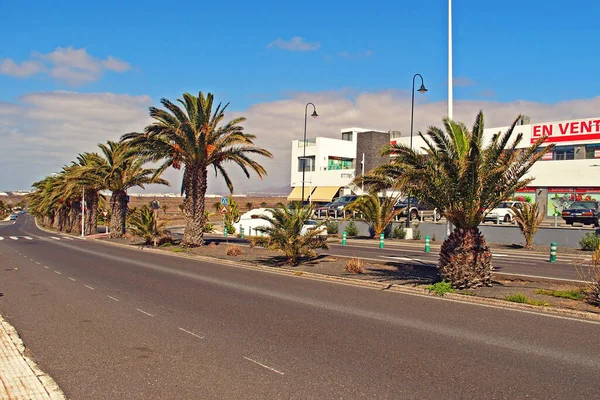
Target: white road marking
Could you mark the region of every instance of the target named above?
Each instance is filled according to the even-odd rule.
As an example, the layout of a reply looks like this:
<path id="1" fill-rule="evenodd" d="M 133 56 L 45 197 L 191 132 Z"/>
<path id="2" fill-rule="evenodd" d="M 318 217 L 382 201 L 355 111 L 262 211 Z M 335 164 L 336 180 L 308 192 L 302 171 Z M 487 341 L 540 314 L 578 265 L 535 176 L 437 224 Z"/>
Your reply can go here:
<path id="1" fill-rule="evenodd" d="M 70 277 L 67 278 L 72 281 L 76 281 L 74 278 Z"/>
<path id="2" fill-rule="evenodd" d="M 96 290 L 92 287 L 87 285 L 84 285 L 85 287 L 91 290 Z"/>
<path id="3" fill-rule="evenodd" d="M 68 236 L 61 236 L 62 239 L 74 240 L 74 239 Z"/>
<path id="4" fill-rule="evenodd" d="M 277 370 L 261 363 L 257 361 L 250 358 L 244 356 L 243 358 L 256 364 L 271 371 L 281 375 L 284 375 L 284 373 Z"/>
<path id="5" fill-rule="evenodd" d="M 381 258 L 385 258 L 403 261 L 412 261 L 424 263 L 427 262 L 420 259 L 408 257 L 392 256 L 380 256 Z"/>
<path id="6" fill-rule="evenodd" d="M 61 272 L 55 270 L 54 272 L 57 274 L 61 275 Z"/>
<path id="7" fill-rule="evenodd" d="M 86 238 L 85 237 L 81 237 L 77 236 L 76 238 L 80 239 L 81 240 L 86 240 Z"/>
<path id="8" fill-rule="evenodd" d="M 151 317 L 153 317 L 155 316 L 151 314 L 144 311 L 140 309 L 135 309 L 138 311 Z"/>
<path id="9" fill-rule="evenodd" d="M 37 261 L 36 264 L 40 265 L 39 261 L 38 263 Z"/>
<path id="10" fill-rule="evenodd" d="M 4 238 L 4 237 L 0 236 L 0 241 L 5 239 Z"/>
<path id="11" fill-rule="evenodd" d="M 196 337 L 200 339 L 204 339 L 204 337 L 202 336 L 200 336 L 183 328 L 179 327 L 178 329 L 184 332 Z"/>
<path id="12" fill-rule="evenodd" d="M 56 237 L 51 237 L 51 238 L 56 240 L 60 240 L 60 238 Z"/>
<path id="13" fill-rule="evenodd" d="M 25 238 L 27 240 L 33 240 L 31 237 L 27 236 L 23 236 L 23 238 Z"/>
<path id="14" fill-rule="evenodd" d="M 49 267 L 48 266 L 44 266 L 44 268 L 49 269 Z"/>
<path id="15" fill-rule="evenodd" d="M 120 301 L 116 298 L 109 295 L 107 295 L 107 297 L 115 301 L 119 302 Z"/>
<path id="16" fill-rule="evenodd" d="M 12 236 L 10 236 L 10 239 L 14 240 L 18 240 L 18 237 Z"/>

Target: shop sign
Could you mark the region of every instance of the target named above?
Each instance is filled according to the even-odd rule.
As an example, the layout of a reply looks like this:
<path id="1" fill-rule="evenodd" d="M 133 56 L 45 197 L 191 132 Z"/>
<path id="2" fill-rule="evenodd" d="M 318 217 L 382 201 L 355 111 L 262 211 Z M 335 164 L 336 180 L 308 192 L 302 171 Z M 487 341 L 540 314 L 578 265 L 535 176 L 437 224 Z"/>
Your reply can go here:
<path id="1" fill-rule="evenodd" d="M 532 131 L 531 144 L 541 137 L 547 136 L 545 142 L 550 143 L 556 143 L 574 141 L 596 140 L 600 139 L 600 118 L 567 121 L 545 124 L 536 124 L 532 125 Z"/>
<path id="2" fill-rule="evenodd" d="M 594 158 L 600 158 L 600 149 L 595 149 L 594 152 Z"/>
<path id="3" fill-rule="evenodd" d="M 553 153 L 554 152 L 550 151 L 546 153 L 542 156 L 542 160 L 553 160 Z"/>

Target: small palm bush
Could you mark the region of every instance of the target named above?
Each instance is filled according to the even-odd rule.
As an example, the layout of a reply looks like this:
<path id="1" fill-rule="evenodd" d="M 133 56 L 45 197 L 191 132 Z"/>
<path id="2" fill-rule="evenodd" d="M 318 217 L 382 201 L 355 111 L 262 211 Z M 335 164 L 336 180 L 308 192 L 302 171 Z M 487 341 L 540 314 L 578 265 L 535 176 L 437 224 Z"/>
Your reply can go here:
<path id="1" fill-rule="evenodd" d="M 295 266 L 299 264 L 303 257 L 307 257 L 312 258 L 316 256 L 315 249 L 319 248 L 328 249 L 327 238 L 319 235 L 319 230 L 313 229 L 302 235 L 302 228 L 305 222 L 310 219 L 313 211 L 312 206 L 306 207 L 299 207 L 291 209 L 284 205 L 282 207 L 269 210 L 273 217 L 263 215 L 259 217 L 269 222 L 269 226 L 256 228 L 259 231 L 266 235 L 252 238 L 251 242 L 253 246 L 260 246 L 272 250 L 279 251 L 285 255 L 287 263 Z"/>
<path id="2" fill-rule="evenodd" d="M 128 222 L 131 227 L 131 233 L 145 240 L 145 244 L 150 244 L 156 239 L 160 237 L 162 242 L 166 241 L 162 238 L 167 234 L 164 223 L 156 223 L 155 215 L 152 209 L 146 205 L 144 205 L 139 209 L 135 209 L 129 216 Z"/>
<path id="3" fill-rule="evenodd" d="M 588 232 L 580 239 L 579 243 L 581 247 L 582 250 L 589 251 L 593 251 L 598 250 L 598 249 L 600 245 L 600 235 L 596 234 L 597 233 Z"/>
<path id="4" fill-rule="evenodd" d="M 327 229 L 328 234 L 337 234 L 339 230 L 339 227 L 337 222 L 335 221 L 329 221 L 325 223 L 325 225 Z"/>
<path id="5" fill-rule="evenodd" d="M 403 210 L 394 208 L 398 198 L 396 197 L 386 197 L 382 200 L 380 200 L 376 193 L 375 192 L 361 196 L 347 206 L 346 209 L 351 212 L 355 211 L 361 215 L 363 220 L 368 224 L 376 239 L 378 239 L 380 234 L 383 233 L 395 218 Z"/>
<path id="6" fill-rule="evenodd" d="M 404 228 L 405 227 L 401 225 L 393 229 L 393 237 L 399 239 L 405 239 L 407 234 L 406 229 Z"/>
<path id="7" fill-rule="evenodd" d="M 518 208 L 513 206 L 511 210 L 514 216 L 514 220 L 519 227 L 525 239 L 525 248 L 533 248 L 533 239 L 540 227 L 544 219 L 547 210 L 540 210 L 537 204 L 523 203 L 523 208 Z"/>

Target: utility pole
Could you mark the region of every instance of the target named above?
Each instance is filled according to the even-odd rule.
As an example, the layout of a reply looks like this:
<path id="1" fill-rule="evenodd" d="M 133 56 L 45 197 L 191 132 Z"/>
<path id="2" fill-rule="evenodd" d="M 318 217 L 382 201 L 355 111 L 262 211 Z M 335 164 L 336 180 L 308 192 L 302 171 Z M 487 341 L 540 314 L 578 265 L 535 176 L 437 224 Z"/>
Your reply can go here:
<path id="1" fill-rule="evenodd" d="M 82 190 L 82 195 L 81 208 L 82 212 L 81 231 L 81 236 L 84 237 L 85 235 L 85 187 L 83 187 Z"/>

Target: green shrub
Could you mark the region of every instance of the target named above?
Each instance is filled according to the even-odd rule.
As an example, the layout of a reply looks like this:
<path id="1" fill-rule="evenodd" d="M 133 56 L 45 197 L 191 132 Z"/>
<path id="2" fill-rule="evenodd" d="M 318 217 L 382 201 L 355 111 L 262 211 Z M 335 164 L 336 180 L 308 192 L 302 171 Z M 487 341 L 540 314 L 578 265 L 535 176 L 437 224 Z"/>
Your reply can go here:
<path id="1" fill-rule="evenodd" d="M 420 240 L 422 236 L 422 234 L 419 228 L 419 224 L 417 223 L 413 223 L 412 226 L 412 239 L 415 240 Z"/>
<path id="2" fill-rule="evenodd" d="M 401 225 L 394 228 L 393 233 L 393 237 L 399 239 L 405 239 L 407 234 L 406 230 L 403 225 Z"/>
<path id="3" fill-rule="evenodd" d="M 550 306 L 550 304 L 549 303 L 544 301 L 540 301 L 528 298 L 527 296 L 523 294 L 517 293 L 518 294 L 510 295 L 506 296 L 505 299 L 507 301 L 519 303 L 523 304 L 527 304 L 537 306 Z"/>
<path id="4" fill-rule="evenodd" d="M 357 236 L 358 234 L 358 229 L 355 224 L 354 221 L 349 221 L 345 228 L 345 229 L 348 236 Z"/>
<path id="5" fill-rule="evenodd" d="M 329 221 L 325 223 L 325 225 L 327 229 L 328 234 L 337 234 L 339 230 L 339 227 L 337 222 L 335 221 Z"/>
<path id="6" fill-rule="evenodd" d="M 538 289 L 533 293 L 551 296 L 561 298 L 576 300 L 581 300 L 585 298 L 585 292 L 579 289 L 565 290 L 556 290 Z"/>
<path id="7" fill-rule="evenodd" d="M 452 287 L 450 282 L 441 281 L 443 282 L 438 282 L 432 285 L 427 286 L 425 289 L 429 291 L 429 293 L 432 293 L 438 296 L 444 296 L 444 294 L 449 293 L 454 293 L 455 291 Z"/>
<path id="8" fill-rule="evenodd" d="M 593 251 L 598 249 L 600 244 L 600 235 L 595 233 L 589 232 L 588 233 L 587 233 L 580 239 L 579 243 L 581 247 L 582 250 L 589 251 Z"/>

